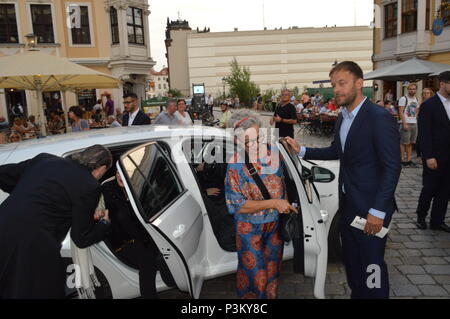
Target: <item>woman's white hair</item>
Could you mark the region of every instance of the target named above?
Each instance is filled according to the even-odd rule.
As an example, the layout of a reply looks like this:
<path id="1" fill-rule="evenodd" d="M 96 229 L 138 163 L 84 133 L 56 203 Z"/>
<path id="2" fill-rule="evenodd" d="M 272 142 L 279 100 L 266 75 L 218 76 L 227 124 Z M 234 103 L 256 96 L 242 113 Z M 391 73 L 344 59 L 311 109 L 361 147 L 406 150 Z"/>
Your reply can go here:
<path id="1" fill-rule="evenodd" d="M 258 114 L 254 112 L 249 110 L 244 109 L 238 111 L 233 114 L 227 124 L 228 128 L 233 128 L 237 134 L 243 133 L 250 128 L 256 125 L 260 127 L 263 126 Z"/>

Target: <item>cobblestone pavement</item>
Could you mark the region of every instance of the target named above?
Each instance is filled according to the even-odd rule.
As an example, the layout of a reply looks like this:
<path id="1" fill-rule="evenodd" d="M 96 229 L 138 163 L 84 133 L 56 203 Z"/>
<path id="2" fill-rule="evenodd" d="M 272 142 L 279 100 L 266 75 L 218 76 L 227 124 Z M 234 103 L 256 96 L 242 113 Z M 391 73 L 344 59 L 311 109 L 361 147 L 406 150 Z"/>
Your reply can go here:
<path id="1" fill-rule="evenodd" d="M 420 165 L 418 168 L 403 168 L 396 193 L 399 209 L 394 215 L 388 240 L 385 258 L 389 270 L 390 280 L 390 298 L 450 298 L 450 234 L 439 231 L 417 229 L 415 225 L 416 215 L 415 213 L 421 189 L 422 175 L 422 169 Z M 288 261 L 283 264 L 279 290 L 279 298 L 288 299 L 298 299 L 313 298 L 313 280 L 294 273 L 292 261 Z M 350 290 L 346 282 L 346 277 L 343 265 L 339 263 L 329 263 L 325 290 L 327 298 L 340 299 L 350 297 Z M 201 298 L 210 299 L 236 298 L 235 289 L 235 274 L 207 281 L 203 285 Z M 330 139 L 307 136 L 296 136 L 305 145 L 314 145 L 323 146 L 329 144 Z M 161 294 L 159 298 L 188 298 L 188 295 L 172 290 Z M 450 211 L 448 211 L 446 222 L 450 225 Z"/>

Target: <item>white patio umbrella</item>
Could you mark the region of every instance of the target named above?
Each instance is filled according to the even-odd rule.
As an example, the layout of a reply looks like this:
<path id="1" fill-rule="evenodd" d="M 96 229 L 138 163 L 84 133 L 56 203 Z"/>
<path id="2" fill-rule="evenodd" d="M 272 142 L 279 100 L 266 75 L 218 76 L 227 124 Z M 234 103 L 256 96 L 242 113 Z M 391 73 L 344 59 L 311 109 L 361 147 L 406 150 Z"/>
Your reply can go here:
<path id="1" fill-rule="evenodd" d="M 439 73 L 447 69 L 450 69 L 450 65 L 426 61 L 415 58 L 411 59 L 403 62 L 378 69 L 365 75 L 365 80 L 379 80 L 402 81 L 414 81 L 423 79 L 427 77 L 431 74 L 438 72 Z"/>
<path id="2" fill-rule="evenodd" d="M 41 119 L 41 131 L 44 136 L 46 135 L 45 127 L 46 121 L 43 108 L 43 98 L 42 93 L 48 91 L 65 91 L 73 89 L 91 89 L 116 88 L 119 86 L 120 80 L 114 77 L 91 69 L 72 62 L 66 59 L 46 54 L 39 51 L 27 51 L 29 52 L 4 57 L 0 57 L 0 88 L 9 88 L 14 89 L 36 91 L 38 100 L 38 105 L 39 115 Z M 66 123 L 68 123 L 66 110 L 64 110 L 66 117 Z"/>
<path id="3" fill-rule="evenodd" d="M 429 75 L 430 76 L 439 76 L 441 73 L 446 72 L 450 72 L 450 66 L 448 69 L 444 69 L 440 71 Z"/>

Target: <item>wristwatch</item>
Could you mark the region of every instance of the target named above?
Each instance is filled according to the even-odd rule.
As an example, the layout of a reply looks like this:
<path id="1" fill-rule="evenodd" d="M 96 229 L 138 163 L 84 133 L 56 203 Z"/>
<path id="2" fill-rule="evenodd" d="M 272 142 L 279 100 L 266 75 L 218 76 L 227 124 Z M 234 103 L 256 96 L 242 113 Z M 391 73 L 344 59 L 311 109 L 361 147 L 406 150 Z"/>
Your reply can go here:
<path id="1" fill-rule="evenodd" d="M 99 223 L 109 226 L 110 225 L 110 221 L 106 220 L 105 218 L 101 218 L 99 221 Z"/>

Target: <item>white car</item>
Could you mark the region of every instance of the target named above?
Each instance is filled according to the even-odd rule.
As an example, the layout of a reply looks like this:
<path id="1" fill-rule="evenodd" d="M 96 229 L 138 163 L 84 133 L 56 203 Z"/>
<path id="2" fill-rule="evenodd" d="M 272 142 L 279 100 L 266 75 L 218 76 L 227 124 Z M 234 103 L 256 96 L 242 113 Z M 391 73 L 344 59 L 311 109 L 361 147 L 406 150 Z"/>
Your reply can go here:
<path id="1" fill-rule="evenodd" d="M 118 160 L 117 167 L 125 183 L 136 217 L 145 228 L 158 247 L 170 272 L 172 281 L 180 291 L 189 293 L 192 298 L 199 298 L 204 280 L 231 274 L 237 270 L 237 253 L 223 250 L 215 237 L 194 167 L 188 157 L 195 160 L 210 153 L 212 149 L 219 150 L 233 142 L 225 130 L 204 127 L 178 128 L 143 126 L 119 128 L 69 134 L 15 144 L 0 146 L 0 165 L 24 161 L 44 152 L 65 157 L 95 144 L 103 145 L 112 151 L 114 160 Z M 314 166 L 289 153 L 282 144 L 278 144 L 286 165 L 285 179 L 289 181 L 288 196 L 299 204 L 303 222 L 304 252 L 304 276 L 314 277 L 314 297 L 325 298 L 325 284 L 329 243 L 333 253 L 339 250 L 337 181 L 339 162 L 323 162 L 321 167 Z M 91 247 L 94 264 L 103 287 L 96 289 L 97 298 L 135 298 L 140 296 L 139 288 L 138 271 L 116 256 L 105 240 Z M 71 265 L 70 239 L 68 234 L 62 245 L 61 256 Z M 157 279 L 158 292 L 169 289 L 158 272 Z M 290 244 L 285 247 L 284 260 L 292 259 L 294 247 Z M 186 152 L 186 145 L 196 145 L 193 151 Z M 0 203 L 6 198 L 7 194 L 0 192 Z"/>

